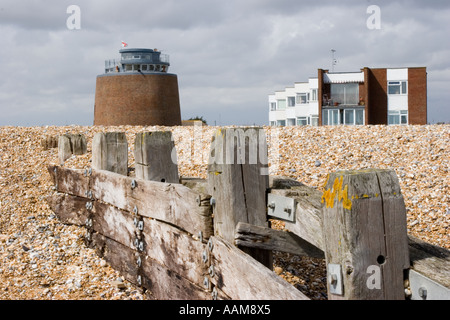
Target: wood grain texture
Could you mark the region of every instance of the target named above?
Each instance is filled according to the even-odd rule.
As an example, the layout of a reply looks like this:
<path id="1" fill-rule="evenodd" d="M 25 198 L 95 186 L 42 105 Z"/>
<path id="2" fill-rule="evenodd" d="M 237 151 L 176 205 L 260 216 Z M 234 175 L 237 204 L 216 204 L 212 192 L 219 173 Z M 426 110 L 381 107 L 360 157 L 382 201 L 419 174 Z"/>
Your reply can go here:
<path id="1" fill-rule="evenodd" d="M 406 232 L 406 210 L 400 204 L 403 200 L 392 174 L 389 170 L 362 170 L 360 171 L 341 171 L 330 174 L 323 197 L 324 204 L 323 211 L 323 232 L 327 264 L 338 264 L 342 267 L 344 294 L 340 296 L 329 293 L 329 299 L 404 299 L 403 270 L 409 267 Z M 379 275 L 375 274 L 375 278 L 370 278 L 376 270 L 380 270 Z M 377 285 L 370 284 L 373 280 Z"/>
<path id="2" fill-rule="evenodd" d="M 266 211 L 266 193 L 268 188 L 267 153 L 266 137 L 263 128 L 230 128 L 223 130 L 218 130 L 212 138 L 210 158 L 208 164 L 208 192 L 215 201 L 214 209 L 214 234 L 220 236 L 233 244 L 236 224 L 241 221 L 259 226 L 268 226 Z M 256 258 L 269 268 L 272 268 L 272 257 L 270 252 L 249 248 L 245 251 Z"/>
<path id="3" fill-rule="evenodd" d="M 123 132 L 100 132 L 95 134 L 92 143 L 92 169 L 112 171 L 125 176 L 128 174 L 128 145 L 125 133 Z"/>
<path id="4" fill-rule="evenodd" d="M 179 183 L 179 179 L 177 161 L 177 156 L 174 142 L 170 131 L 160 131 L 156 132 L 141 132 L 136 134 L 134 151 L 135 159 L 136 178 L 146 180 L 173 183 Z"/>
<path id="5" fill-rule="evenodd" d="M 278 276 L 259 262 L 238 248 L 219 237 L 212 237 L 211 240 L 213 246 L 211 253 L 212 261 L 211 263 L 214 267 L 214 275 L 211 279 L 215 286 L 229 296 L 236 300 L 308 300 L 308 298 L 290 284 Z"/>
<path id="6" fill-rule="evenodd" d="M 266 250 L 272 250 L 284 252 L 302 256 L 307 256 L 317 258 L 324 258 L 324 252 L 291 232 L 256 226 L 250 224 L 239 222 L 236 227 L 235 244 L 239 246 L 258 248 Z"/>

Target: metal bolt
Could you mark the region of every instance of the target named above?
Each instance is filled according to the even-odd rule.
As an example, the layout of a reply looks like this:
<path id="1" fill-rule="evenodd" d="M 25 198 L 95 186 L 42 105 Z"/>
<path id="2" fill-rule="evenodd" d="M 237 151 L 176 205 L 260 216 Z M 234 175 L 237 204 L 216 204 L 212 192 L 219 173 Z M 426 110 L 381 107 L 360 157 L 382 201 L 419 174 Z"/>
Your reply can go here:
<path id="1" fill-rule="evenodd" d="M 93 207 L 93 203 L 91 202 L 87 202 L 85 206 L 87 208 L 85 209 L 91 210 Z"/>
<path id="2" fill-rule="evenodd" d="M 330 277 L 330 283 L 333 287 L 334 286 L 337 284 L 338 280 L 338 278 L 336 274 L 331 274 Z"/>
<path id="3" fill-rule="evenodd" d="M 218 294 L 215 286 L 212 291 L 211 295 L 213 299 L 213 300 L 217 300 L 217 296 Z"/>
<path id="4" fill-rule="evenodd" d="M 138 225 L 138 219 L 136 216 L 134 219 L 134 226 L 137 227 Z"/>
<path id="5" fill-rule="evenodd" d="M 198 235 L 200 243 L 201 242 L 203 242 L 203 236 L 202 231 L 199 231 Z"/>
<path id="6" fill-rule="evenodd" d="M 291 208 L 286 208 L 285 207 L 284 212 L 288 213 L 288 215 L 290 215 L 292 211 Z"/>
<path id="7" fill-rule="evenodd" d="M 138 225 L 137 226 L 140 231 L 143 231 L 144 227 L 144 222 L 143 220 L 139 220 L 138 223 Z"/>
<path id="8" fill-rule="evenodd" d="M 214 277 L 214 273 L 215 275 L 214 271 L 214 267 L 212 264 L 209 268 L 209 275 L 212 277 Z"/>
<path id="9" fill-rule="evenodd" d="M 131 187 L 132 189 L 136 188 L 137 184 L 136 185 L 136 180 L 133 179 L 131 182 Z"/>
<path id="10" fill-rule="evenodd" d="M 138 246 L 139 251 L 143 251 L 144 249 L 144 245 L 143 241 L 140 241 L 139 244 L 139 248 Z"/>
<path id="11" fill-rule="evenodd" d="M 270 202 L 272 203 L 268 204 L 268 208 L 273 209 L 271 210 L 275 210 L 275 202 Z"/>
<path id="12" fill-rule="evenodd" d="M 206 250 L 202 252 L 202 259 L 205 264 L 208 260 L 208 255 L 206 251 Z"/>
<path id="13" fill-rule="evenodd" d="M 138 285 L 142 285 L 142 279 L 141 275 L 138 275 L 137 278 Z"/>
<path id="14" fill-rule="evenodd" d="M 210 200 L 210 205 L 213 206 L 216 204 L 216 199 L 211 197 Z"/>
<path id="15" fill-rule="evenodd" d="M 137 263 L 138 267 L 141 267 L 142 263 L 141 257 L 139 256 L 137 260 Z"/>
<path id="16" fill-rule="evenodd" d="M 211 252 L 213 249 L 213 243 L 211 237 L 208 242 L 208 250 Z"/>
<path id="17" fill-rule="evenodd" d="M 209 281 L 208 277 L 205 276 L 204 279 L 203 283 L 205 287 L 205 288 L 209 289 Z"/>
<path id="18" fill-rule="evenodd" d="M 419 296 L 423 299 L 425 300 L 427 296 L 427 289 L 424 287 L 420 287 L 418 290 Z"/>
<path id="19" fill-rule="evenodd" d="M 137 206 L 134 206 L 133 211 L 134 214 L 138 214 L 138 210 Z"/>

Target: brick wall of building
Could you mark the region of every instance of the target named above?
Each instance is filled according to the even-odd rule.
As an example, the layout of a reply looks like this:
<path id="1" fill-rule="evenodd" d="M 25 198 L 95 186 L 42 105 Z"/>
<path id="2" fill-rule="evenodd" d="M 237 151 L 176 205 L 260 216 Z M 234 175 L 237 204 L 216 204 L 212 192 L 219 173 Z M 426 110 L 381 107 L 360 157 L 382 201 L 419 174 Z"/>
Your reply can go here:
<path id="1" fill-rule="evenodd" d="M 427 124 L 427 74 L 425 66 L 420 68 L 412 68 L 408 69 L 408 118 L 409 124 L 416 125 L 423 125 Z"/>
<path id="2" fill-rule="evenodd" d="M 95 104 L 94 117 L 94 125 L 165 125 L 169 126 L 176 125 L 181 125 L 181 117 L 178 86 L 177 76 L 173 74 L 153 73 L 155 74 L 132 74 L 106 75 L 98 76 L 96 82 Z"/>
<path id="3" fill-rule="evenodd" d="M 367 117 L 367 124 L 387 124 L 388 115 L 387 104 L 388 104 L 387 97 L 387 72 L 385 68 L 381 69 L 368 69 L 369 84 L 368 93 L 369 104 L 366 115 Z"/>

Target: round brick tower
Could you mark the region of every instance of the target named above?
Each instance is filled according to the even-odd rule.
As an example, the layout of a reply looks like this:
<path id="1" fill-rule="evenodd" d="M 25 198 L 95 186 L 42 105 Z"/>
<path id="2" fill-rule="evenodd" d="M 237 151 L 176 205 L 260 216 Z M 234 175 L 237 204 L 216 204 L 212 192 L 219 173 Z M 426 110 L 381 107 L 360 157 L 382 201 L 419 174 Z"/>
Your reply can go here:
<path id="1" fill-rule="evenodd" d="M 155 49 L 127 48 L 119 51 L 121 55 L 121 60 L 105 60 L 105 74 L 97 75 L 94 112 L 94 125 L 144 125 L 163 125 L 168 126 L 181 125 L 181 117 L 177 75 L 167 73 L 170 65 L 168 55 L 163 54 Z"/>

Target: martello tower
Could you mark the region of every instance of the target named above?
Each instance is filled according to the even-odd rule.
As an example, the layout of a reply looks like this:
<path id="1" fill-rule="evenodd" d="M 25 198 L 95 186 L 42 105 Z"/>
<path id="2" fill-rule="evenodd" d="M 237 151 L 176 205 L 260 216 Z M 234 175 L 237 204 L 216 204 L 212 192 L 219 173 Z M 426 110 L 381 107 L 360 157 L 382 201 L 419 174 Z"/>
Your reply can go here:
<path id="1" fill-rule="evenodd" d="M 181 125 L 181 118 L 177 75 L 168 73 L 169 65 L 169 56 L 160 52 L 156 49 L 126 48 L 120 50 L 121 59 L 105 60 L 105 74 L 97 76 L 94 113 L 94 125 L 164 125 L 168 126 Z"/>

